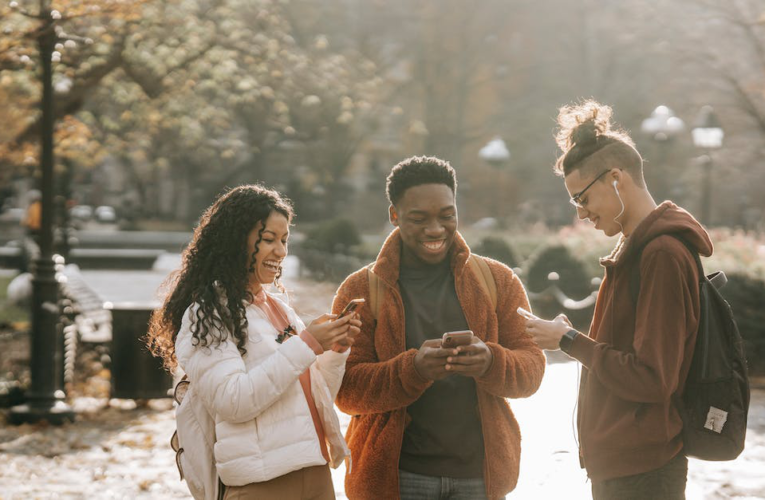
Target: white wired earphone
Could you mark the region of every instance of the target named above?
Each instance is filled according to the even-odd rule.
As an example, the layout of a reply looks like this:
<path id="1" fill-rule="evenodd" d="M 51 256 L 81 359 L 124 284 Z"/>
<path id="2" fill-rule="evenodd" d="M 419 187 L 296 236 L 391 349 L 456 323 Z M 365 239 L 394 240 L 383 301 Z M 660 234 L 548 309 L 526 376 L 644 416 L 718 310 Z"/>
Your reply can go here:
<path id="1" fill-rule="evenodd" d="M 574 439 L 578 448 L 580 445 L 577 434 L 576 415 L 579 401 L 578 395 L 572 412 L 572 430 Z M 623 232 L 623 226 L 617 219 L 622 216 L 625 210 L 625 206 L 617 188 L 618 180 L 613 180 L 612 185 L 613 187 L 622 207 L 621 211 L 614 219 L 615 222 L 621 226 Z M 579 394 L 580 390 L 581 375 L 580 370 L 581 363 L 577 362 L 577 395 Z M 611 299 L 613 304 L 613 295 Z M 613 316 L 612 321 L 613 323 Z"/>
<path id="2" fill-rule="evenodd" d="M 622 208 L 619 214 L 613 220 L 620 226 L 623 232 L 623 226 L 617 219 L 622 216 L 625 210 L 625 205 L 617 188 L 618 180 L 613 180 L 612 185 L 619 200 Z M 576 419 L 576 412 L 578 407 L 579 397 L 577 397 L 572 413 L 572 430 L 574 435 L 574 439 L 578 448 L 580 445 L 577 434 Z M 580 367 L 580 363 L 577 362 L 577 393 L 579 395 L 581 378 Z M 613 296 L 612 298 L 612 305 L 613 303 Z"/>
<path id="3" fill-rule="evenodd" d="M 623 201 L 619 193 L 617 186 L 618 181 L 614 180 L 612 184 L 617 196 L 617 197 L 620 202 L 621 206 L 621 210 L 619 214 L 614 218 L 614 222 L 616 222 L 620 227 L 623 233 L 624 228 L 623 227 L 623 226 L 617 219 L 622 216 L 625 210 L 625 206 Z"/>
<path id="4" fill-rule="evenodd" d="M 572 432 L 578 448 L 580 445 L 577 433 L 576 418 L 576 414 L 578 406 L 579 398 L 578 395 L 572 413 Z M 625 206 L 617 187 L 618 181 L 614 179 L 612 185 L 619 200 L 622 208 L 620 213 L 613 220 L 620 226 L 623 232 L 623 226 L 617 219 L 622 216 L 625 210 Z M 580 363 L 577 361 L 577 393 L 579 395 L 581 378 L 580 367 Z"/>

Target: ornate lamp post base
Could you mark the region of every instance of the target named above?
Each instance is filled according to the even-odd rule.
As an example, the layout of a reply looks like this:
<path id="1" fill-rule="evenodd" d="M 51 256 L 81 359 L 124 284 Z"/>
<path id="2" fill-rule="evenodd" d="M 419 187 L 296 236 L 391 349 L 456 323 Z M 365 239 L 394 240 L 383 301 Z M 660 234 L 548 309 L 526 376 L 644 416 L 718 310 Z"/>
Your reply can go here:
<path id="1" fill-rule="evenodd" d="M 55 264 L 51 256 L 42 255 L 34 264 L 31 341 L 31 356 L 30 360 L 31 384 L 26 396 L 27 404 L 11 408 L 10 423 L 29 423 L 45 420 L 53 424 L 60 424 L 74 419 L 74 412 L 63 400 L 65 396 L 63 381 L 63 347 L 60 317 L 61 313 L 58 303 L 58 285 L 55 272 Z M 46 248 L 50 248 L 48 239 Z"/>

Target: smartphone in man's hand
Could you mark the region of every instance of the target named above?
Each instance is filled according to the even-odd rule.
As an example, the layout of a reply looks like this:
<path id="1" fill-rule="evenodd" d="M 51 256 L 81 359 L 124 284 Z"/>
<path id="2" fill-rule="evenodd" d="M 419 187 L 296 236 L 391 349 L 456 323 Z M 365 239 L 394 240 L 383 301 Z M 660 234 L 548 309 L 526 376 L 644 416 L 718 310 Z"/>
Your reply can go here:
<path id="1" fill-rule="evenodd" d="M 461 331 L 445 332 L 442 337 L 441 348 L 450 348 L 450 349 L 471 344 L 473 336 L 473 332 L 470 330 L 465 330 Z"/>
<path id="2" fill-rule="evenodd" d="M 354 312 L 359 307 L 365 303 L 365 298 L 356 298 L 358 299 L 353 299 L 349 301 L 349 302 L 338 316 L 338 319 L 343 317 Z"/>

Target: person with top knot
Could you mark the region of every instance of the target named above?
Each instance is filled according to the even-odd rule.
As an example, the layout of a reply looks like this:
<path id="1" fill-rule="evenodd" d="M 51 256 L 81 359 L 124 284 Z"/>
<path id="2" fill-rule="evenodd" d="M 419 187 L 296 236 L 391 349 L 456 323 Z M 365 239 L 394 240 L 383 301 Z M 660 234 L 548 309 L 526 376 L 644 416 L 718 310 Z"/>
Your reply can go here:
<path id="1" fill-rule="evenodd" d="M 579 218 L 589 220 L 598 231 L 620 238 L 611 254 L 599 260 L 606 272 L 598 294 L 589 334 L 576 331 L 563 314 L 551 321 L 528 319 L 526 330 L 542 349 L 563 351 L 583 364 L 577 418 L 581 462 L 592 482 L 593 500 L 684 499 L 687 474 L 687 458 L 683 455 L 682 422 L 675 400 L 682 393 L 689 370 L 697 333 L 700 309 L 698 268 L 692 251 L 707 257 L 714 250 L 708 234 L 691 214 L 669 201 L 656 204 L 643 179 L 643 160 L 629 136 L 611 125 L 612 108 L 592 101 L 561 108 L 557 141 L 563 152 L 554 169 L 562 177 Z M 633 300 L 629 281 L 637 266 L 641 282 L 638 296 Z"/>

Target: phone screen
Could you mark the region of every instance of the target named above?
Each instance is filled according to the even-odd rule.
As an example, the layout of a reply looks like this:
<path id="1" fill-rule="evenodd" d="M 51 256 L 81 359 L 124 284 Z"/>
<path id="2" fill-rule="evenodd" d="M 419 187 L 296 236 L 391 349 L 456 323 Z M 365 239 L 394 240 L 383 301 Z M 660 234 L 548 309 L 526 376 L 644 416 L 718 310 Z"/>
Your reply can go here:
<path id="1" fill-rule="evenodd" d="M 365 302 L 365 299 L 361 298 L 353 299 L 348 303 L 338 317 L 343 317 L 354 312 L 357 308 Z"/>
<path id="2" fill-rule="evenodd" d="M 518 307 L 517 310 L 518 314 L 525 318 L 529 320 L 536 320 L 541 319 L 536 316 L 522 307 Z"/>
<path id="3" fill-rule="evenodd" d="M 454 348 L 459 346 L 468 345 L 472 342 L 473 332 L 469 330 L 465 330 L 463 331 L 458 331 L 448 332 L 443 334 L 442 339 L 441 348 Z"/>

